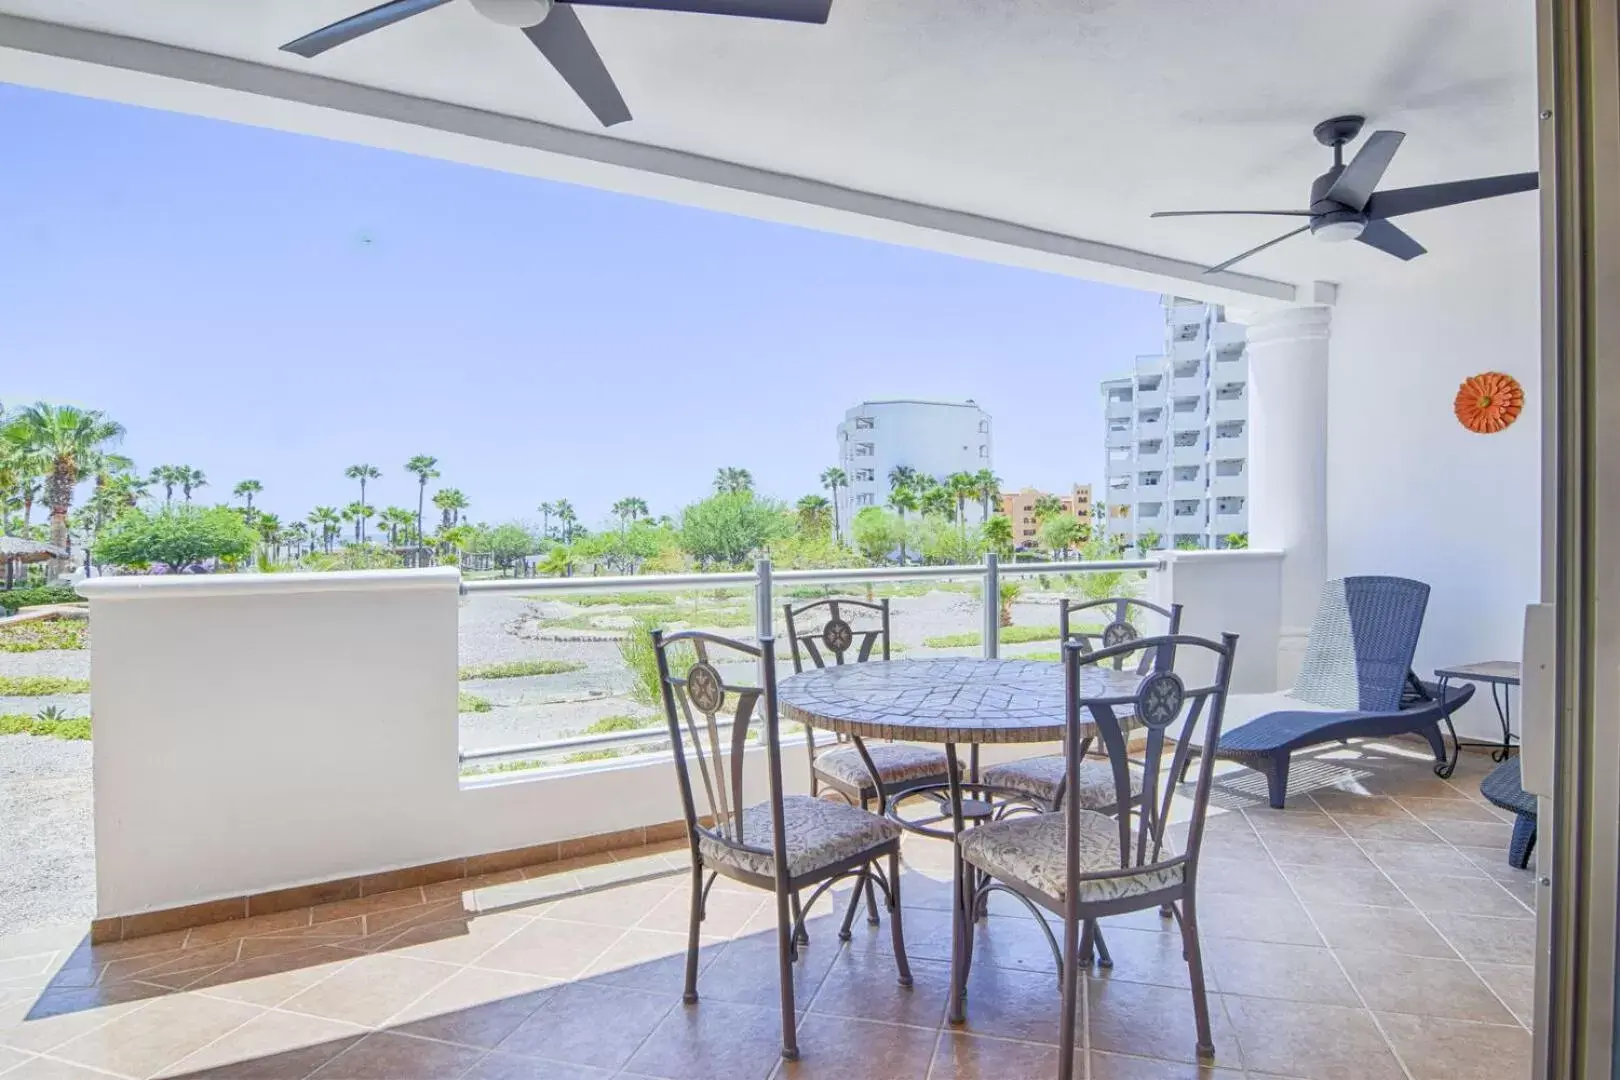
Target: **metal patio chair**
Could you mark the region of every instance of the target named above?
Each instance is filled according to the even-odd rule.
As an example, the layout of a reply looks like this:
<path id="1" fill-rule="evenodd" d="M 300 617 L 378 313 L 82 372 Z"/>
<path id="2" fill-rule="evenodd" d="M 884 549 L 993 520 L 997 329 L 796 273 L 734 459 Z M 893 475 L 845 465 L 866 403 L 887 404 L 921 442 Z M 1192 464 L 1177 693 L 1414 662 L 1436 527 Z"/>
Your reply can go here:
<path id="1" fill-rule="evenodd" d="M 1183 607 L 1175 603 L 1168 608 L 1125 596 L 1075 604 L 1067 596 L 1059 602 L 1060 640 L 1079 642 L 1084 653 L 1128 643 L 1141 637 L 1138 624 L 1148 618 L 1164 621 L 1166 634 L 1178 635 Z M 1062 753 L 1030 757 L 987 767 L 983 774 L 986 784 L 1022 794 L 1028 801 L 1008 800 L 1000 810 L 1002 816 L 1023 809 L 1048 812 L 1059 809 L 1069 789 L 1065 759 Z M 1075 790 L 1081 808 L 1112 814 L 1117 809 L 1112 770 L 1107 762 L 1084 760 Z M 1076 614 L 1096 609 L 1111 609 L 1112 619 L 1101 631 L 1074 631 Z M 1152 654 L 1144 650 L 1137 654 L 1126 651 L 1116 654 L 1111 665 L 1119 671 L 1132 661 L 1140 674 L 1152 669 Z M 1089 751 L 1091 739 L 1082 740 L 1081 757 Z M 1137 787 L 1132 798 L 1141 793 Z"/>
<path id="2" fill-rule="evenodd" d="M 874 602 L 846 599 L 825 599 L 798 605 L 784 604 L 784 616 L 795 674 L 804 672 L 807 662 L 815 668 L 890 659 L 891 615 L 888 598 Z M 811 796 L 819 795 L 823 787 L 835 791 L 850 804 L 869 809 L 878 796 L 878 789 L 858 749 L 847 735 L 836 735 L 818 748 L 816 730 L 806 727 L 806 744 L 809 757 Z M 899 742 L 869 742 L 865 746 L 887 792 L 892 795 L 911 787 L 940 784 L 946 781 L 947 760 L 943 748 Z M 869 884 L 864 890 L 869 924 L 879 923 L 875 898 Z M 849 617 L 857 612 L 876 613 L 878 626 L 853 626 Z M 806 629 L 807 616 L 825 610 L 828 620 L 817 629 Z M 840 937 L 848 940 L 848 919 Z"/>
<path id="3" fill-rule="evenodd" d="M 960 833 L 957 843 L 972 893 L 954 906 L 950 1021 L 961 1023 L 974 934 L 965 916 L 998 890 L 1019 899 L 1033 914 L 1057 957 L 1061 989 L 1059 1080 L 1073 1078 L 1081 966 L 1090 966 L 1100 941 L 1096 919 L 1132 911 L 1166 907 L 1179 922 L 1192 991 L 1198 1055 L 1214 1056 L 1196 912 L 1197 870 L 1215 759 L 1204 757 L 1193 797 L 1185 852 L 1167 851 L 1163 829 L 1187 754 L 1185 732 L 1202 722 L 1218 737 L 1238 638 L 1228 633 L 1219 643 L 1186 635 L 1147 638 L 1086 654 L 1076 640 L 1064 643 L 1066 702 L 1065 762 L 1070 786 L 1077 786 L 1083 760 L 1082 722 L 1089 717 L 1108 752 L 1118 804 L 1127 803 L 1135 786 L 1124 754 L 1131 729 L 1146 729 L 1146 745 L 1140 782 L 1141 799 L 1152 812 L 1124 813 L 1112 817 L 1081 808 L 1077 799 L 1066 800 L 1060 812 L 997 820 Z M 1111 662 L 1138 647 L 1151 649 L 1152 662 L 1131 696 L 1082 698 L 1081 672 L 1084 665 Z M 1176 670 L 1183 658 L 1204 665 L 1212 655 L 1216 672 L 1210 683 L 1189 687 Z M 1061 919 L 1062 943 L 1057 941 L 1042 910 Z M 1168 738 L 1177 745 L 1167 769 L 1160 766 Z"/>
<path id="4" fill-rule="evenodd" d="M 652 637 L 692 857 L 692 894 L 683 1001 L 696 1003 L 701 924 L 714 873 L 769 891 L 776 897 L 778 954 L 784 1059 L 798 1058 L 792 969 L 805 913 L 836 880 L 855 877 L 857 891 L 873 882 L 885 894 L 900 985 L 910 987 L 912 979 L 905 953 L 900 902 L 899 825 L 859 808 L 813 797 L 784 795 L 776 687 L 774 638 L 764 637 L 757 647 L 698 630 L 667 634 L 654 630 Z M 764 802 L 744 807 L 750 727 L 757 713 L 762 717 L 769 798 Z M 747 685 L 734 678 L 739 665 L 754 667 L 758 685 Z M 700 818 L 695 798 L 700 787 L 708 812 Z M 798 894 L 813 889 L 801 910 Z"/>

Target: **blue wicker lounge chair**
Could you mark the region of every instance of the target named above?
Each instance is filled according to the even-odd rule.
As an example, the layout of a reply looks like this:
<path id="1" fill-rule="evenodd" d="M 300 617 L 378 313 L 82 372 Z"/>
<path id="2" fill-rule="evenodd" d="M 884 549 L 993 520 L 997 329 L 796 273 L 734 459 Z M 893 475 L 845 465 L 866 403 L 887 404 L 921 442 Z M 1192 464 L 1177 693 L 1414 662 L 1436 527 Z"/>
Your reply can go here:
<path id="1" fill-rule="evenodd" d="M 1447 687 L 1443 695 L 1438 684 L 1420 681 L 1410 670 L 1429 593 L 1427 584 L 1397 577 L 1358 576 L 1328 582 L 1311 629 L 1304 662 L 1294 689 L 1280 694 L 1230 696 L 1226 723 L 1214 756 L 1253 767 L 1267 776 L 1271 807 L 1284 808 L 1292 752 L 1337 741 L 1418 733 L 1427 739 L 1440 765 L 1449 757 L 1440 724 L 1450 725 L 1450 714 L 1472 697 L 1473 684 Z"/>

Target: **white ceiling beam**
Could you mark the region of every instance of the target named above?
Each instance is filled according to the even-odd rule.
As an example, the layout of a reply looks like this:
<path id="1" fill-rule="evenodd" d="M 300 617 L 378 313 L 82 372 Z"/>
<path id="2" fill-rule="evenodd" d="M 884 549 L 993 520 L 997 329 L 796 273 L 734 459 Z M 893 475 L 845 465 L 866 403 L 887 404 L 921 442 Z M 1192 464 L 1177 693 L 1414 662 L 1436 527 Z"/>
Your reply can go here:
<path id="1" fill-rule="evenodd" d="M 618 138 L 325 78 L 317 75 L 65 25 L 0 14 L 0 79 L 25 85 L 367 145 L 1057 274 L 1257 309 L 1296 301 L 1293 284 L 1237 273 L 1204 274 L 1198 264 L 944 208 L 925 205 Z"/>

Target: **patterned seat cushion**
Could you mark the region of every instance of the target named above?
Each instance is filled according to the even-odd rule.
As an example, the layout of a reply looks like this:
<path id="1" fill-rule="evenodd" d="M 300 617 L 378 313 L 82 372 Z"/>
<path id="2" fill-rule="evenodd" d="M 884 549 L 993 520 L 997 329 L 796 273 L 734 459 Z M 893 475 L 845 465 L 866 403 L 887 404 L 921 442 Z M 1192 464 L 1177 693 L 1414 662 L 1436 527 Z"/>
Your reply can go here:
<path id="1" fill-rule="evenodd" d="M 797 877 L 851 858 L 899 837 L 900 827 L 886 818 L 844 804 L 807 796 L 786 796 L 783 801 L 789 875 Z M 706 864 L 728 866 L 766 876 L 774 875 L 774 856 L 739 850 L 700 832 L 699 849 Z M 764 802 L 743 810 L 743 843 L 769 852 L 773 847 L 773 839 L 770 802 Z"/>
<path id="2" fill-rule="evenodd" d="M 1014 878 L 1059 899 L 1065 898 L 1065 815 L 1059 814 L 1016 817 L 967 830 L 958 841 L 963 859 L 994 876 Z M 1157 866 L 1119 877 L 1081 877 L 1079 901 L 1103 902 L 1141 895 L 1180 884 L 1184 879 L 1183 864 L 1177 863 L 1171 866 Z M 1120 870 L 1119 824 L 1116 819 L 1083 809 L 1080 813 L 1079 860 L 1081 875 L 1106 873 Z"/>
<path id="3" fill-rule="evenodd" d="M 990 786 L 1007 788 L 1049 802 L 1066 773 L 1066 759 L 1062 754 L 1028 758 L 991 766 L 983 770 L 983 778 Z M 1085 810 L 1110 810 L 1117 803 L 1117 793 L 1112 766 L 1104 761 L 1087 760 L 1081 764 L 1078 788 L 1079 805 Z M 1129 769 L 1132 797 L 1141 796 L 1142 778 L 1139 770 L 1133 766 Z"/>
<path id="4" fill-rule="evenodd" d="M 884 784 L 890 787 L 935 776 L 944 777 L 947 769 L 947 760 L 943 749 L 903 743 L 886 743 L 868 742 L 866 747 L 881 775 Z M 814 762 L 817 771 L 854 789 L 870 789 L 874 787 L 864 762 L 854 744 L 843 744 L 817 754 Z"/>

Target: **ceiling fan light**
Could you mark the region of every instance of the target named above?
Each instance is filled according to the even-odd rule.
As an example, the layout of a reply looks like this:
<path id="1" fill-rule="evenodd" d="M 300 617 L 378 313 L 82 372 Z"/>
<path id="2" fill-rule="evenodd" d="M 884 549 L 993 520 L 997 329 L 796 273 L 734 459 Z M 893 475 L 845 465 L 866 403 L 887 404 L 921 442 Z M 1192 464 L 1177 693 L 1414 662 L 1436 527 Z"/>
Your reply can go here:
<path id="1" fill-rule="evenodd" d="M 536 26 L 543 22 L 551 12 L 553 0 L 469 0 L 475 10 L 486 18 L 498 24 L 515 28 L 526 28 Z"/>
<path id="2" fill-rule="evenodd" d="M 1312 230 L 1314 236 L 1324 241 L 1337 243 L 1355 240 L 1361 235 L 1365 228 L 1365 221 L 1354 216 L 1335 220 L 1328 220 L 1315 225 Z"/>

